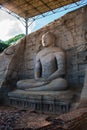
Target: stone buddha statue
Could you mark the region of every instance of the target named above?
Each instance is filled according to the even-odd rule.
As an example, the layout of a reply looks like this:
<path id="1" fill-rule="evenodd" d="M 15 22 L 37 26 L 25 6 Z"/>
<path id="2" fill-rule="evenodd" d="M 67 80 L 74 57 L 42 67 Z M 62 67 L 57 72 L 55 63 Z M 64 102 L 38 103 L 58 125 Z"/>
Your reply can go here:
<path id="1" fill-rule="evenodd" d="M 29 79 L 21 80 L 17 82 L 17 88 L 20 89 L 32 91 L 57 91 L 66 90 L 67 88 L 67 82 L 64 78 L 65 74 L 65 53 L 61 48 L 57 47 L 54 46 L 55 41 L 55 37 L 54 36 L 51 32 L 49 32 L 45 33 L 42 37 L 42 44 L 44 48 L 45 49 L 43 49 L 37 53 L 36 58 L 35 68 L 35 72 L 34 79 Z"/>

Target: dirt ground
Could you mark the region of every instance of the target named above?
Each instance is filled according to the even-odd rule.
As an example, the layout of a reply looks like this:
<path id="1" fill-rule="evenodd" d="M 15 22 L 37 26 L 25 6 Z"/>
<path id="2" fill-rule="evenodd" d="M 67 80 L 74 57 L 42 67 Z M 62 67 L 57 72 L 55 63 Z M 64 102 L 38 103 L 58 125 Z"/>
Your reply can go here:
<path id="1" fill-rule="evenodd" d="M 29 110 L 29 109 L 27 110 L 19 108 L 15 108 L 4 106 L 0 106 L 0 130 L 87 130 L 87 108 L 83 108 L 77 109 L 74 111 L 64 114 L 60 115 L 61 116 L 49 114 L 43 113 L 37 113 L 37 112 L 33 110 Z"/>
<path id="2" fill-rule="evenodd" d="M 35 112 L 36 111 L 31 110 L 27 110 L 16 108 L 9 107 L 5 106 L 0 106 L 0 130 L 11 130 L 16 129 L 14 130 L 21 128 L 23 129 L 26 128 L 36 129 L 50 124 L 51 123 L 46 120 L 46 119 L 50 117 L 50 115 L 46 114 L 43 113 L 43 114 Z"/>

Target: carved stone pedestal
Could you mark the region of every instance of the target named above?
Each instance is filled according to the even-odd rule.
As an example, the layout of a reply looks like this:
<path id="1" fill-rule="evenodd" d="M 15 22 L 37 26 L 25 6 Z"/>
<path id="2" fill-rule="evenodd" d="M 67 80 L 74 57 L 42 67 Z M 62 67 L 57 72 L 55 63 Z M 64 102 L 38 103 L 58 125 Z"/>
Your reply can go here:
<path id="1" fill-rule="evenodd" d="M 20 90 L 16 90 L 12 92 L 10 92 L 8 93 L 9 103 L 9 105 L 13 106 L 18 107 L 24 108 L 37 111 L 39 112 L 50 113 L 58 114 L 63 113 L 70 111 L 70 110 L 72 107 L 73 100 L 75 95 L 75 92 L 74 92 L 70 90 L 57 92 L 58 91 L 37 91 L 39 92 L 33 91 L 28 91 Z"/>

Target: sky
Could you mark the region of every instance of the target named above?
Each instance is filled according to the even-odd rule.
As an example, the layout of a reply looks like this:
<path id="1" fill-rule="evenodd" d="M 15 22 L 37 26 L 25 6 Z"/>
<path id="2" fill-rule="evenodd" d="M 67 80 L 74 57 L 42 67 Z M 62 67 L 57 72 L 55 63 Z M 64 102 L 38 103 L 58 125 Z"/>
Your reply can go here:
<path id="1" fill-rule="evenodd" d="M 15 17 L 14 17 L 11 15 L 2 10 L 0 10 L 0 40 L 6 41 L 7 40 L 15 36 L 16 35 L 24 33 L 25 35 L 25 28 L 23 24 Z M 70 8 L 71 9 L 65 10 L 64 9 L 64 8 L 62 8 L 55 10 L 56 13 L 52 15 L 50 15 L 44 18 L 39 19 L 33 22 L 31 25 L 32 20 L 30 18 L 29 24 L 31 24 L 29 27 L 28 29 L 28 33 L 34 32 L 35 31 L 49 23 L 55 20 L 56 19 L 57 19 L 62 16 L 68 12 L 69 12 L 76 9 L 77 8 L 78 8 L 83 5 L 80 3 L 81 4 L 80 6 L 76 6 L 76 4 L 69 5 L 69 6 L 65 6 L 65 9 L 66 8 L 70 6 Z M 83 2 L 87 4 L 87 0 L 82 0 Z M 60 12 L 57 11 L 59 10 Z"/>

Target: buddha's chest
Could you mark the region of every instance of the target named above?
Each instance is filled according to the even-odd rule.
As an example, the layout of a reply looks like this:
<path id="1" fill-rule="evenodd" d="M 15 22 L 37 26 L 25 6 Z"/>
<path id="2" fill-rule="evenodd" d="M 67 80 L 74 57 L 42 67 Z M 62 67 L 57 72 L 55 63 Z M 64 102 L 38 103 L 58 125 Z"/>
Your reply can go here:
<path id="1" fill-rule="evenodd" d="M 43 56 L 41 59 L 42 73 L 43 78 L 44 77 L 48 77 L 49 76 L 56 70 L 57 70 L 57 64 L 56 57 L 54 55 L 50 54 Z"/>

